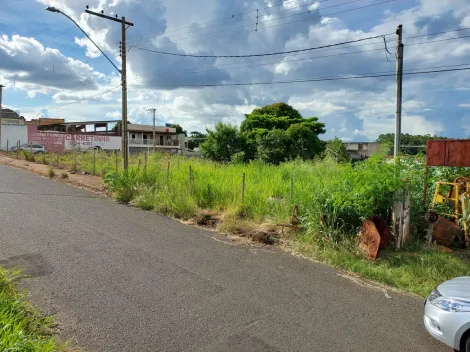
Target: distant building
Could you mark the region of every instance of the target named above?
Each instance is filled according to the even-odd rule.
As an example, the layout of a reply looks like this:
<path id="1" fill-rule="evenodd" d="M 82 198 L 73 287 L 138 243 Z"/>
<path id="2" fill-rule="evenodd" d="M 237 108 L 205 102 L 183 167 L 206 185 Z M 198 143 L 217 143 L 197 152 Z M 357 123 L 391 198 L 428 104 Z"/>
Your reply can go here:
<path id="1" fill-rule="evenodd" d="M 155 147 L 157 151 L 164 152 L 168 152 L 178 154 L 182 154 L 183 151 L 187 149 L 187 137 L 183 134 L 179 134 L 176 132 L 176 128 L 163 126 L 155 126 Z M 153 150 L 154 143 L 153 136 L 153 125 L 128 124 L 129 142 L 129 154 Z"/>
<path id="2" fill-rule="evenodd" d="M 40 118 L 36 119 L 31 119 L 30 121 L 26 121 L 26 125 L 30 125 L 45 126 L 51 125 L 64 123 L 65 121 L 64 119 L 56 118 Z"/>
<path id="3" fill-rule="evenodd" d="M 25 118 L 13 110 L 9 109 L 2 109 L 2 115 L 1 113 L 2 121 L 2 125 L 24 125 L 25 123 Z"/>
<path id="4" fill-rule="evenodd" d="M 352 161 L 356 161 L 366 159 L 379 152 L 381 148 L 381 143 L 375 142 L 345 142 L 344 144 L 349 155 Z"/>

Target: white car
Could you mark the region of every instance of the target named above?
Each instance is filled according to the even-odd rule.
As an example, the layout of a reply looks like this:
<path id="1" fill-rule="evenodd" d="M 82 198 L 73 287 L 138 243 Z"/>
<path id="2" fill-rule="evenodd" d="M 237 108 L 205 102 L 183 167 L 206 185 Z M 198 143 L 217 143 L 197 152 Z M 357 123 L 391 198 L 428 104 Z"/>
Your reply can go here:
<path id="1" fill-rule="evenodd" d="M 45 147 L 41 145 L 35 144 L 24 144 L 19 147 L 19 150 L 30 151 L 34 152 L 32 153 L 35 154 L 41 154 L 46 153 Z M 17 147 L 15 146 L 10 149 L 12 151 L 16 151 L 17 149 Z"/>
<path id="2" fill-rule="evenodd" d="M 465 277 L 458 277 L 443 283 L 429 295 L 425 302 L 424 324 L 427 331 L 435 338 L 457 351 L 464 352 L 470 352 L 470 276 Z"/>

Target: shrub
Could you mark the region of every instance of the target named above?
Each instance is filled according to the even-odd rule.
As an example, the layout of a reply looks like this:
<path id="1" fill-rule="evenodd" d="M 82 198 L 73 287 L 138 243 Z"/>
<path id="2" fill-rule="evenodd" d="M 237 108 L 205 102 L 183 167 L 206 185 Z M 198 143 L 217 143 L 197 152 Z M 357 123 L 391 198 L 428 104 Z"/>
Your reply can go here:
<path id="1" fill-rule="evenodd" d="M 69 177 L 67 172 L 62 172 L 60 176 L 61 179 L 68 179 Z"/>
<path id="2" fill-rule="evenodd" d="M 55 174 L 54 170 L 52 169 L 54 168 L 49 168 L 48 171 L 48 176 L 50 179 L 54 178 Z"/>

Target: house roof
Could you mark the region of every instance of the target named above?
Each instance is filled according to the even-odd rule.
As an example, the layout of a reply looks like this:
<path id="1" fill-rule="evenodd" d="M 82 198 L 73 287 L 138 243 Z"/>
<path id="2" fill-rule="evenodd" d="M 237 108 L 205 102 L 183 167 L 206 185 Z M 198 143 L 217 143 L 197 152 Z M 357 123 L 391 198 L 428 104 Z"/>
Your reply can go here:
<path id="1" fill-rule="evenodd" d="M 127 128 L 130 133 L 132 131 L 137 132 L 153 132 L 153 125 L 148 125 L 132 124 L 128 124 Z M 162 133 L 175 134 L 176 134 L 176 128 L 167 127 L 163 126 L 156 126 L 155 128 L 156 132 Z"/>
<path id="2" fill-rule="evenodd" d="M 1 109 L 2 114 L 1 117 L 7 119 L 23 119 L 24 121 L 24 117 L 19 115 L 18 113 L 13 110 L 9 109 Z"/>

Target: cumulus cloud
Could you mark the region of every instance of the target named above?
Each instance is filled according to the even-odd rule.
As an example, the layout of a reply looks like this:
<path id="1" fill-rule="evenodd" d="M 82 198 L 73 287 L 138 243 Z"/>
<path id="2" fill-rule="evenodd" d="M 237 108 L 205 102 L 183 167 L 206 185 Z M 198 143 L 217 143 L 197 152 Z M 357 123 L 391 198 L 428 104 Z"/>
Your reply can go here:
<path id="1" fill-rule="evenodd" d="M 45 93 L 53 89 L 67 89 L 80 90 L 93 89 L 97 87 L 95 80 L 95 71 L 91 66 L 80 61 L 65 56 L 55 49 L 46 48 L 39 42 L 33 38 L 24 37 L 17 35 L 10 37 L 3 35 L 0 39 L 0 74 L 7 83 L 14 84 L 18 89 L 22 87 L 33 94 L 37 92 Z"/>

